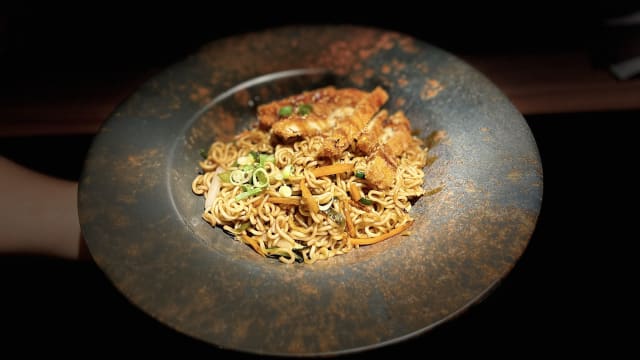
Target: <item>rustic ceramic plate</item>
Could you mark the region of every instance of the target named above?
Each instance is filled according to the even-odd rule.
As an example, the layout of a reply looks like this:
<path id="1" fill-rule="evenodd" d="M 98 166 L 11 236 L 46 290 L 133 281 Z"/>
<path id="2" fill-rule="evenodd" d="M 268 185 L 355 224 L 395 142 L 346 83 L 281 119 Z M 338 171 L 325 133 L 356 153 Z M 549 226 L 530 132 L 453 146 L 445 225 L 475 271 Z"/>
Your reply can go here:
<path id="1" fill-rule="evenodd" d="M 135 305 L 171 328 L 219 347 L 250 353 L 299 356 L 344 354 L 379 347 L 419 335 L 457 315 L 483 297 L 510 271 L 525 249 L 536 223 L 542 196 L 542 173 L 537 147 L 522 116 L 493 84 L 470 66 L 445 51 L 403 35 L 376 29 L 344 26 L 321 27 L 287 27 L 218 40 L 151 79 L 117 109 L 100 130 L 89 151 L 79 189 L 80 222 L 92 256 L 117 288 Z M 419 200 L 412 209 L 416 221 L 409 237 L 399 237 L 312 265 L 285 265 L 262 256 L 200 219 L 204 200 L 191 192 L 191 182 L 198 170 L 199 151 L 216 139 L 228 139 L 254 121 L 256 104 L 327 84 L 371 89 L 380 84 L 390 93 L 388 110 L 404 109 L 413 126 L 424 135 L 443 129 L 448 137 L 431 150 L 438 158 L 426 171 L 425 189 L 443 186 L 445 190 Z"/>

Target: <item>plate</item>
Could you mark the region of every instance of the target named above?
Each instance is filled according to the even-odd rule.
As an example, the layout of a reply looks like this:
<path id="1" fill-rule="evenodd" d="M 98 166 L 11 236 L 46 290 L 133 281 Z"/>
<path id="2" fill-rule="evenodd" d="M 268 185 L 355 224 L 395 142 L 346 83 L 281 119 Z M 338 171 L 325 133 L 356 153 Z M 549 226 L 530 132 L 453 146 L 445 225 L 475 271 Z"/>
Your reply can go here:
<path id="1" fill-rule="evenodd" d="M 79 211 L 82 230 L 93 258 L 119 291 L 143 311 L 175 330 L 219 347 L 248 353 L 289 356 L 335 355 L 362 351 L 396 343 L 425 332 L 463 312 L 486 295 L 512 268 L 526 248 L 536 223 L 542 199 L 542 172 L 537 147 L 525 120 L 502 93 L 480 73 L 450 53 L 406 35 L 379 29 L 348 26 L 281 27 L 215 41 L 149 80 L 111 115 L 94 139 L 87 156 L 79 185 Z M 191 183 L 198 170 L 199 152 L 215 139 L 228 139 L 254 121 L 256 104 L 328 84 L 369 89 L 382 85 L 391 95 L 386 107 L 391 111 L 403 109 L 414 126 L 423 136 L 440 129 L 448 136 L 430 151 L 437 159 L 426 171 L 425 189 L 443 186 L 443 191 L 417 201 L 412 210 L 415 221 L 410 236 L 398 237 L 311 265 L 285 265 L 262 256 L 200 219 L 204 200 L 191 192 Z"/>

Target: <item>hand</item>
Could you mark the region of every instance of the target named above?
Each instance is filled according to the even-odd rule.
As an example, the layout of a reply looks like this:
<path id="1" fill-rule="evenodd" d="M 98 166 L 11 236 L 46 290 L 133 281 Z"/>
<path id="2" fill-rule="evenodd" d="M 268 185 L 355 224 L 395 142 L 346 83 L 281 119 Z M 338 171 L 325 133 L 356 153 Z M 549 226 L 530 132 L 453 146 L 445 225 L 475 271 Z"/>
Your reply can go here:
<path id="1" fill-rule="evenodd" d="M 78 218 L 77 203 L 77 183 L 63 180 L 44 175 L 19 165 L 3 157 L 0 157 L 0 203 L 0 254 L 30 254 L 51 256 L 69 259 L 89 259 L 89 254 L 82 237 Z"/>

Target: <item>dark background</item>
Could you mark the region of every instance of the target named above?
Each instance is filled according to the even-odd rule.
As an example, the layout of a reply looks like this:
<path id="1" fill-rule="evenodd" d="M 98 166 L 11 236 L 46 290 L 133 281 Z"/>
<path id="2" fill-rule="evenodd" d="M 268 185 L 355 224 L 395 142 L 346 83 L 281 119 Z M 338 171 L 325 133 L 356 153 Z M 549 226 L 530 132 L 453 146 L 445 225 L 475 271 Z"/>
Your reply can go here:
<path id="1" fill-rule="evenodd" d="M 76 6 L 65 8 L 59 6 L 19 7 L 0 15 L 0 73 L 19 82 L 30 76 L 47 76 L 63 72 L 84 74 L 129 71 L 141 71 L 153 66 L 165 66 L 196 50 L 203 43 L 234 34 L 260 30 L 275 26 L 305 24 L 354 24 L 378 27 L 406 33 L 460 55 L 505 52 L 535 52 L 553 50 L 591 49 L 596 53 L 602 46 L 611 45 L 612 39 L 604 25 L 607 19 L 630 14 L 639 7 L 617 5 L 613 1 L 605 5 L 551 6 L 542 2 L 522 2 L 494 7 L 489 5 L 429 4 L 420 7 L 405 1 L 392 1 L 385 6 L 363 5 L 358 11 L 347 10 L 344 3 L 325 3 L 306 8 L 301 4 L 276 4 L 264 1 L 257 5 L 241 2 L 192 6 L 155 6 L 151 9 L 137 9 L 110 7 L 99 9 L 86 9 Z M 610 57 L 618 55 L 610 51 L 600 57 Z"/>
<path id="2" fill-rule="evenodd" d="M 428 333 L 402 343 L 349 357 L 392 355 L 407 350 L 420 356 L 445 355 L 501 356 L 602 354 L 615 355 L 631 345 L 637 331 L 623 332 L 619 324 L 635 326 L 637 298 L 631 247 L 638 236 L 624 229 L 635 220 L 636 181 L 633 174 L 636 160 L 634 121 L 638 121 L 639 110 L 588 113 L 525 115 L 538 144 L 544 169 L 544 199 L 538 225 L 523 256 L 500 286 L 486 299 L 457 318 Z M 288 24 L 360 24 L 401 31 L 460 55 L 550 52 L 585 49 L 591 54 L 594 66 L 602 66 L 618 55 L 609 30 L 602 25 L 607 18 L 631 12 L 627 6 L 596 7 L 585 5 L 567 10 L 532 2 L 491 9 L 458 5 L 437 9 L 393 2 L 384 7 L 346 13 L 339 7 L 235 4 L 225 10 L 218 5 L 157 8 L 152 10 L 55 8 L 14 7 L 0 16 L 0 103 L 50 97 L 95 78 L 122 77 L 168 66 L 207 42 L 230 35 Z M 29 256 L 1 256 L 0 261 L 0 351 L 25 355 L 191 355 L 251 357 L 243 354 L 220 350 L 173 332 L 143 314 L 121 296 L 92 262 L 80 263 Z M 25 136 L 0 138 L 0 154 L 54 176 L 77 180 L 92 134 L 59 136 Z M 46 148 L 49 161 L 42 161 L 42 149 Z M 631 211 L 619 210 L 630 205 Z"/>

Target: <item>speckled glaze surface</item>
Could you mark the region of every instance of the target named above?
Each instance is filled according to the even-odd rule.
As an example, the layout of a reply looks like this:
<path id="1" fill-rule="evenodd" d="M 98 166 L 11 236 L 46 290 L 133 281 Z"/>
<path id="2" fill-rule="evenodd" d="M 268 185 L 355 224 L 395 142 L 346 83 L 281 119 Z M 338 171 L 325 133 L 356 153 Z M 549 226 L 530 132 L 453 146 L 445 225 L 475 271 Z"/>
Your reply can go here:
<path id="1" fill-rule="evenodd" d="M 107 119 L 91 146 L 80 181 L 79 208 L 81 226 L 93 258 L 114 284 L 132 303 L 171 328 L 217 346 L 249 353 L 291 356 L 333 355 L 362 351 L 397 342 L 422 333 L 459 314 L 487 294 L 510 271 L 523 252 L 535 227 L 542 199 L 542 171 L 536 144 L 524 119 L 503 94 L 480 73 L 447 52 L 404 35 L 377 29 L 345 26 L 279 28 L 215 41 L 148 81 Z M 448 136 L 430 151 L 438 157 L 426 171 L 425 189 L 443 186 L 444 191 L 420 199 L 411 210 L 416 221 L 409 236 L 399 237 L 318 263 L 286 265 L 263 257 L 200 219 L 204 200 L 191 192 L 191 182 L 198 170 L 199 151 L 216 139 L 228 139 L 254 121 L 256 104 L 327 84 L 371 89 L 380 84 L 391 94 L 386 109 L 403 109 L 415 128 L 424 134 L 443 129 Z"/>

